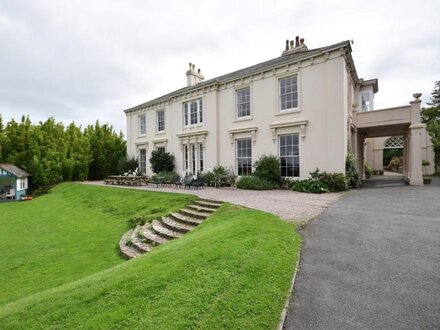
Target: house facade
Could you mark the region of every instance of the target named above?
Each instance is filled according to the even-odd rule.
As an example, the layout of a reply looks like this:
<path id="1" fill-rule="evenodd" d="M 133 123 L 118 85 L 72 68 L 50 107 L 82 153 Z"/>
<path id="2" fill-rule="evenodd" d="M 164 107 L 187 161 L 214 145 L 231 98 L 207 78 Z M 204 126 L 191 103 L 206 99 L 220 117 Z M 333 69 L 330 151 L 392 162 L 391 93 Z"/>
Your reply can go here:
<path id="1" fill-rule="evenodd" d="M 24 197 L 27 193 L 28 185 L 28 178 L 30 174 L 12 164 L 8 164 L 0 163 L 0 200 L 20 200 L 23 195 Z"/>
<path id="2" fill-rule="evenodd" d="M 191 62 L 187 73 L 187 86 L 164 96 L 125 110 L 127 121 L 127 146 L 129 156 L 138 157 L 141 173 L 152 175 L 149 160 L 152 151 L 161 147 L 175 156 L 176 171 L 194 173 L 210 170 L 219 163 L 240 176 L 250 174 L 254 162 L 263 154 L 271 154 L 280 157 L 282 177 L 305 179 L 317 168 L 330 172 L 345 172 L 345 161 L 348 150 L 352 150 L 363 164 L 365 132 L 359 133 L 356 126 L 360 106 L 367 105 L 373 110 L 374 104 L 374 94 L 378 89 L 377 79 L 367 80 L 359 78 L 351 55 L 352 49 L 349 41 L 315 49 L 309 50 L 302 39 L 297 36 L 295 41 L 286 41 L 285 48 L 280 57 L 206 81 L 200 71 Z"/>

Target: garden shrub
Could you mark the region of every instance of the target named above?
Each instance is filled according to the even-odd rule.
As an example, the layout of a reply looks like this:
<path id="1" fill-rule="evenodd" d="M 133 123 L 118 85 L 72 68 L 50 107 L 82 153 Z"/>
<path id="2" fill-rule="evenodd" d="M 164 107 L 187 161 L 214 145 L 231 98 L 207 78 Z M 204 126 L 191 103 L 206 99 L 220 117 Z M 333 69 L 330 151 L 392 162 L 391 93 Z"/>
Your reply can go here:
<path id="1" fill-rule="evenodd" d="M 280 162 L 275 156 L 271 155 L 262 155 L 255 163 L 255 168 L 252 174 L 254 176 L 271 183 L 271 184 L 279 186 L 281 181 Z"/>
<path id="2" fill-rule="evenodd" d="M 326 184 L 319 180 L 313 179 L 306 179 L 304 180 L 300 180 L 294 181 L 293 180 L 291 189 L 294 191 L 309 193 L 323 193 L 328 192 Z"/>
<path id="3" fill-rule="evenodd" d="M 351 152 L 350 151 L 347 155 L 346 160 L 346 174 L 348 181 L 349 187 L 354 188 L 358 188 L 360 184 L 360 180 L 359 169 L 357 159 L 355 155 Z"/>
<path id="4" fill-rule="evenodd" d="M 372 169 L 367 162 L 365 162 L 364 167 L 364 172 L 367 179 L 368 179 L 373 175 L 373 171 Z"/>
<path id="5" fill-rule="evenodd" d="M 161 171 L 163 172 L 157 173 L 159 174 L 155 177 L 159 176 L 163 178 L 165 182 L 173 182 L 174 184 L 174 181 L 177 175 L 178 175 L 175 171 L 171 171 L 167 172 L 165 171 Z M 154 176 L 153 179 L 154 181 Z"/>
<path id="6" fill-rule="evenodd" d="M 175 167 L 174 162 L 174 156 L 169 153 L 164 151 L 160 149 L 156 150 L 154 150 L 151 155 L 150 160 L 151 168 L 154 173 L 166 172 L 170 172 L 174 170 Z"/>
<path id="7" fill-rule="evenodd" d="M 215 176 L 213 172 L 209 171 L 203 174 L 203 179 L 205 183 L 206 186 L 210 187 L 214 187 L 215 185 Z"/>
<path id="8" fill-rule="evenodd" d="M 209 171 L 202 173 L 198 173 L 198 176 L 201 175 L 206 186 L 213 187 L 218 187 L 231 186 L 235 183 L 236 177 L 233 173 L 233 171 L 228 169 L 221 165 L 217 165 L 211 170 L 213 171 Z"/>
<path id="9" fill-rule="evenodd" d="M 338 173 L 336 172 L 332 173 L 324 172 L 320 172 L 318 168 L 314 172 L 310 172 L 310 180 L 320 181 L 318 186 L 323 187 L 326 191 L 331 192 L 345 191 L 349 189 L 347 177 L 342 173 Z M 306 183 L 306 185 L 311 185 L 311 183 Z M 293 188 L 295 182 L 293 182 L 292 185 Z M 310 189 L 313 190 L 318 190 L 316 189 Z M 321 190 L 317 192 L 322 192 Z"/>
<path id="10" fill-rule="evenodd" d="M 131 158 L 124 157 L 120 159 L 117 165 L 117 170 L 118 174 L 122 175 L 128 172 L 137 172 L 138 170 L 138 161 L 135 157 Z"/>
<path id="11" fill-rule="evenodd" d="M 241 189 L 258 190 L 270 190 L 278 188 L 278 185 L 272 183 L 262 179 L 256 176 L 242 176 L 237 182 L 236 184 L 237 188 Z"/>

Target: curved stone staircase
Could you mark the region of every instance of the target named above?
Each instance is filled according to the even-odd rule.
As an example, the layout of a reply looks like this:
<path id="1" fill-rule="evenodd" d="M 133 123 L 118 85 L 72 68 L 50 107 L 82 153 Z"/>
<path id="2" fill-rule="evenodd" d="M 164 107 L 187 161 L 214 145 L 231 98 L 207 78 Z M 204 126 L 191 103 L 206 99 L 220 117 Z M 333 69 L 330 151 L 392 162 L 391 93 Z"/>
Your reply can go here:
<path id="1" fill-rule="evenodd" d="M 178 238 L 190 231 L 200 224 L 221 206 L 222 202 L 203 199 L 195 201 L 192 205 L 175 213 L 171 213 L 167 216 L 162 217 L 161 220 L 155 220 L 142 226 L 138 226 L 124 234 L 119 243 L 119 247 L 122 254 L 125 258 L 130 259 L 150 251 L 154 246 L 166 243 L 170 240 Z"/>

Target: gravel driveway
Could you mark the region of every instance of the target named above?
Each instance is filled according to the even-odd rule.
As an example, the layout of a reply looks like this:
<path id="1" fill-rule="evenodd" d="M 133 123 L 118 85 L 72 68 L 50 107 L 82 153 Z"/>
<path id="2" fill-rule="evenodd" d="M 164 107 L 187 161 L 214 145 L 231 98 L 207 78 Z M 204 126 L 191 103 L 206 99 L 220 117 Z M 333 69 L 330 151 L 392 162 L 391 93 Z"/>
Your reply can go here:
<path id="1" fill-rule="evenodd" d="M 256 209 L 275 214 L 285 220 L 300 220 L 312 218 L 320 214 L 337 200 L 338 200 L 342 193 L 312 194 L 300 193 L 286 190 L 257 191 L 228 188 L 207 188 L 196 190 L 175 189 L 175 188 L 147 186 L 134 187 L 120 186 L 110 186 L 112 187 L 153 191 L 193 194 L 203 198 L 223 201 Z M 106 185 L 101 181 L 91 181 L 84 184 L 99 185 Z"/>

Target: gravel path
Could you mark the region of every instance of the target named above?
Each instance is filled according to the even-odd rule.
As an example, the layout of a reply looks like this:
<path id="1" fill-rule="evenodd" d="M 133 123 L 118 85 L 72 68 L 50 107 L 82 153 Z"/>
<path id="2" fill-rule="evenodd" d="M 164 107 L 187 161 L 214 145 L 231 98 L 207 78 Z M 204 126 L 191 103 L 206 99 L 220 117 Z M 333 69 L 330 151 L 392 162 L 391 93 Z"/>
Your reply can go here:
<path id="1" fill-rule="evenodd" d="M 301 220 L 316 217 L 340 198 L 341 193 L 313 194 L 300 193 L 286 190 L 257 191 L 228 188 L 206 188 L 198 190 L 189 190 L 164 187 L 142 186 L 138 187 L 116 186 L 110 186 L 119 188 L 178 193 L 183 193 L 196 195 L 202 198 L 218 200 L 248 207 L 275 214 L 285 220 Z M 90 181 L 83 184 L 107 186 L 101 181 Z"/>

